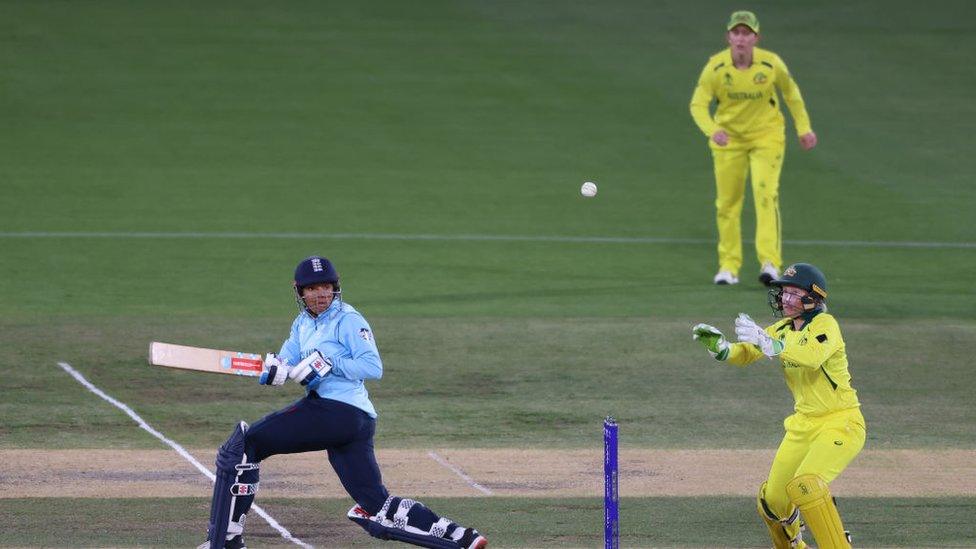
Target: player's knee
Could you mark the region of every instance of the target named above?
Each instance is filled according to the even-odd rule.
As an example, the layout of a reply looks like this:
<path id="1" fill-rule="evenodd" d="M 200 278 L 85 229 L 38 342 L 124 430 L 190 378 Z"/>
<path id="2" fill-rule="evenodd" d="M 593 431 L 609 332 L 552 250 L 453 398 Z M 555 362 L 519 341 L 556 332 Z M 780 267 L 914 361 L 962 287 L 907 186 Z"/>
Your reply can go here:
<path id="1" fill-rule="evenodd" d="M 759 489 L 757 496 L 757 508 L 761 515 L 769 516 L 773 520 L 777 521 L 781 520 L 791 513 L 793 507 L 787 494 L 783 487 L 771 487 L 767 482 L 763 482 Z"/>
<path id="2" fill-rule="evenodd" d="M 823 478 L 816 474 L 809 473 L 798 475 L 786 484 L 786 492 L 791 503 L 802 508 L 808 504 L 822 500 L 831 499 L 831 496 L 828 483 Z"/>
<path id="3" fill-rule="evenodd" d="M 218 471 L 234 471 L 237 464 L 241 463 L 245 455 L 245 437 L 248 427 L 247 422 L 241 421 L 236 425 L 234 430 L 226 441 L 219 448 L 217 454 L 216 464 Z"/>

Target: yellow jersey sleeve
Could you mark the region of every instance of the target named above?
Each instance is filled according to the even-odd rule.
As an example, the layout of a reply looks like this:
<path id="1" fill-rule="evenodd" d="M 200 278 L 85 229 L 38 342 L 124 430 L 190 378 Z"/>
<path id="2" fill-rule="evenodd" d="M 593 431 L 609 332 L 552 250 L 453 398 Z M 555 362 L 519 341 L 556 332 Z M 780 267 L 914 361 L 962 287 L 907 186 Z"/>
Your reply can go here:
<path id="1" fill-rule="evenodd" d="M 811 124 L 800 89 L 790 74 L 786 65 L 778 55 L 771 54 L 776 73 L 775 80 L 776 86 L 779 90 L 789 110 L 794 122 L 798 136 L 801 136 L 812 131 Z"/>
<path id="2" fill-rule="evenodd" d="M 701 72 L 690 103 L 690 111 L 693 119 L 701 131 L 709 138 L 720 129 L 719 125 L 714 121 L 710 112 L 711 104 L 715 97 L 715 91 L 712 84 L 711 72 L 713 72 L 715 63 L 710 59 Z"/>
<path id="3" fill-rule="evenodd" d="M 729 352 L 727 356 L 726 361 L 731 364 L 737 366 L 746 366 L 765 356 L 756 346 L 749 343 L 735 342 L 737 343 L 730 343 Z"/>

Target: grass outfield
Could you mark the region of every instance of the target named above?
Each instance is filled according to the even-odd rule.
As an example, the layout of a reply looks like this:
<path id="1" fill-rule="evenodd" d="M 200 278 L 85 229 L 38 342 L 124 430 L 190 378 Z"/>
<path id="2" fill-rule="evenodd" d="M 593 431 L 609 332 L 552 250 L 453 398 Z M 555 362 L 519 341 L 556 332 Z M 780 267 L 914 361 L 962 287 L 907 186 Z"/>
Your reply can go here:
<path id="1" fill-rule="evenodd" d="M 238 418 L 253 420 L 296 397 L 294 386 L 272 391 L 245 380 L 149 368 L 144 359 L 150 339 L 265 352 L 279 345 L 295 313 L 289 280 L 296 261 L 314 252 L 332 257 L 342 274 L 344 296 L 370 319 L 387 368 L 384 379 L 369 386 L 381 417 L 376 443 L 383 447 L 598 447 L 601 419 L 610 412 L 621 421 L 621 446 L 656 448 L 769 448 L 777 445 L 791 401 L 779 374 L 763 364 L 740 371 L 714 363 L 690 339 L 690 326 L 703 320 L 730 331 L 736 312 L 769 319 L 750 242 L 746 244 L 741 285 L 715 288 L 712 162 L 686 107 L 701 65 L 722 46 L 722 24 L 733 7 L 723 2 L 293 2 L 279 6 L 252 0 L 214 3 L 6 2 L 0 24 L 0 259 L 0 448 L 159 448 L 158 443 L 55 366 L 64 360 L 181 445 L 216 448 Z M 976 449 L 971 348 L 976 338 L 976 234 L 971 125 L 976 72 L 963 70 L 976 46 L 976 21 L 967 2 L 898 2 L 759 3 L 764 45 L 783 56 L 803 91 L 821 145 L 804 154 L 789 131 L 781 198 L 786 261 L 813 261 L 829 276 L 831 309 L 841 323 L 868 426 L 868 448 Z M 0 546 L 184 546 L 197 543 L 207 504 L 204 499 L 4 499 L 0 493 Z M 767 543 L 750 499 L 624 498 L 622 546 L 752 547 Z M 493 547 L 600 545 L 599 500 L 492 498 L 431 499 L 430 504 L 491 534 Z M 842 498 L 842 510 L 861 547 L 976 546 L 970 526 L 976 498 Z M 274 517 L 318 547 L 359 547 L 371 542 L 342 517 L 348 502 L 336 500 L 258 500 Z M 254 517 L 252 547 L 284 545 Z M 583 200 L 577 190 L 584 179 L 600 183 L 598 197 Z M 753 213 L 747 198 L 742 231 L 751 234 Z"/>
<path id="2" fill-rule="evenodd" d="M 11 519 L 11 526 L 0 532 L 0 544 L 11 545 L 29 543 L 36 546 L 152 546 L 185 547 L 199 543 L 200 516 L 208 513 L 207 503 L 198 499 L 160 499 L 93 500 L 83 499 L 0 499 L 0 511 Z M 621 498 L 621 547 L 763 547 L 769 544 L 760 522 L 753 512 L 754 498 Z M 432 499 L 428 502 L 436 508 L 452 508 L 451 516 L 462 521 L 482 520 L 492 533 L 492 546 L 528 548 L 559 547 L 602 547 L 602 500 L 492 498 Z M 976 506 L 971 498 L 847 498 L 840 502 L 857 547 L 973 547 L 976 541 L 970 522 Z M 388 542 L 374 541 L 344 517 L 348 504 L 334 500 L 265 500 L 261 505 L 276 517 L 288 516 L 296 525 L 291 534 L 318 547 L 397 547 Z M 249 524 L 248 545 L 262 547 L 295 547 L 255 516 Z M 51 528 L 47 517 L 69 515 L 76 519 L 65 529 Z"/>
<path id="3" fill-rule="evenodd" d="M 442 446 L 509 447 L 526 445 L 561 448 L 599 447 L 602 417 L 612 413 L 622 424 L 622 444 L 640 447 L 685 448 L 774 448 L 781 437 L 781 419 L 790 412 L 791 400 L 778 372 L 761 363 L 742 370 L 712 361 L 689 339 L 690 320 L 644 317 L 598 318 L 455 318 L 379 317 L 372 322 L 387 365 L 384 379 L 369 386 L 379 412 L 378 445 L 388 448 Z M 300 396 L 291 385 L 276 389 L 259 386 L 251 379 L 196 374 L 146 366 L 147 341 L 155 339 L 261 350 L 276 343 L 288 321 L 207 318 L 114 317 L 56 322 L 33 322 L 3 327 L 0 342 L 6 348 L 40 349 L 46 340 L 39 332 L 40 325 L 62 334 L 58 347 L 17 358 L 35 367 L 8 372 L 6 383 L 11 390 L 0 406 L 5 420 L 2 430 L 5 448 L 115 447 L 156 448 L 159 442 L 133 426 L 131 420 L 93 396 L 55 366 L 65 360 L 114 397 L 129 404 L 150 423 L 188 447 L 217 447 L 238 419 L 252 421 Z M 969 325 L 927 321 L 850 321 L 845 331 L 855 365 L 852 370 L 864 405 L 870 448 L 972 448 L 976 435 L 976 412 L 968 405 L 971 395 L 967 348 L 959 342 L 974 339 L 976 329 Z M 609 342 L 596 352 L 583 342 Z M 938 360 L 940 375 L 932 376 L 928 365 Z"/>

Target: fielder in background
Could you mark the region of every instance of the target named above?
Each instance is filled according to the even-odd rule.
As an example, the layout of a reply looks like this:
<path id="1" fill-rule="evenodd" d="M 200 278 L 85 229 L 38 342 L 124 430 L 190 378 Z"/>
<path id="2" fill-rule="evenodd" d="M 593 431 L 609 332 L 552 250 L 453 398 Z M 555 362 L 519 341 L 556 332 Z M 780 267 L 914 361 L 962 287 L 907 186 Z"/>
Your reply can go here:
<path id="1" fill-rule="evenodd" d="M 730 47 L 712 56 L 702 70 L 690 104 L 691 116 L 708 139 L 713 158 L 717 192 L 716 203 L 717 213 L 719 270 L 713 280 L 716 285 L 736 284 L 742 261 L 741 217 L 746 179 L 750 172 L 756 215 L 756 250 L 760 266 L 759 281 L 766 285 L 779 276 L 779 269 L 782 264 L 781 224 L 778 195 L 780 174 L 785 150 L 785 123 L 776 90 L 780 91 L 793 117 L 801 147 L 805 150 L 812 149 L 817 143 L 800 91 L 781 58 L 772 52 L 758 48 L 760 26 L 755 14 L 747 11 L 733 12 L 727 27 L 726 39 Z M 710 108 L 713 101 L 717 104 L 713 118 Z"/>
<path id="2" fill-rule="evenodd" d="M 433 512 L 420 502 L 389 494 L 382 481 L 373 446 L 377 415 L 364 385 L 365 379 L 379 379 L 384 371 L 371 328 L 363 316 L 342 299 L 338 273 L 328 259 L 314 255 L 300 262 L 295 270 L 294 287 L 300 311 L 277 355 L 268 354 L 259 383 L 278 387 L 290 378 L 302 386 L 307 395 L 288 407 L 268 415 L 249 427 L 243 420 L 217 453 L 217 468 L 207 541 L 200 548 L 243 548 L 244 522 L 258 487 L 260 462 L 272 455 L 325 450 L 338 478 L 355 503 L 346 515 L 373 536 L 435 549 L 483 549 L 488 541 L 474 529 L 461 526 Z"/>
<path id="3" fill-rule="evenodd" d="M 850 536 L 844 529 L 829 486 L 863 448 L 866 431 L 856 391 L 852 388 L 844 342 L 836 319 L 826 312 L 827 284 L 824 276 L 815 266 L 799 263 L 787 268 L 781 277 L 770 282 L 769 302 L 776 315 L 785 317 L 764 329 L 743 313 L 735 321 L 738 343 L 729 343 L 718 329 L 705 324 L 694 325 L 692 337 L 702 343 L 714 358 L 742 367 L 765 357 L 778 361 L 795 402 L 794 411 L 784 422 L 786 433 L 776 453 L 767 479 L 760 487 L 757 500 L 758 513 L 766 525 L 776 549 L 804 548 L 798 515 L 802 514 L 820 549 L 850 548 Z"/>

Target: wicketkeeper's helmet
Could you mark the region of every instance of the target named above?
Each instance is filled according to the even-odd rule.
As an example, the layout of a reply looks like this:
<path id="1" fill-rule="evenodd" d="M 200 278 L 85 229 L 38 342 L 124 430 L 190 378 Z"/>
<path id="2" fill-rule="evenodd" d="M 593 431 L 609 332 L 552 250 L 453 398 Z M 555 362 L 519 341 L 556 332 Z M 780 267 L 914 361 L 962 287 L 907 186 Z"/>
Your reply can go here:
<path id="1" fill-rule="evenodd" d="M 805 310 L 813 310 L 822 306 L 827 297 L 827 283 L 824 274 L 816 267 L 807 263 L 796 263 L 784 269 L 782 276 L 770 282 L 771 288 L 769 292 L 769 303 L 775 314 L 782 316 L 782 305 L 781 298 L 784 286 L 791 286 L 801 288 L 807 291 L 808 295 L 802 299 Z"/>
<path id="2" fill-rule="evenodd" d="M 298 304 L 300 309 L 304 310 L 306 306 L 302 297 L 302 290 L 306 287 L 314 284 L 327 283 L 331 283 L 333 287 L 333 291 L 337 299 L 341 294 L 338 273 L 332 263 L 326 258 L 319 256 L 310 256 L 299 263 L 295 269 L 294 278 L 294 287 Z"/>

